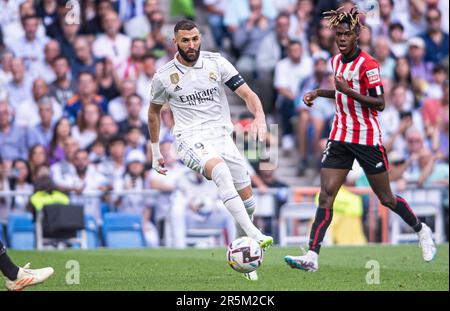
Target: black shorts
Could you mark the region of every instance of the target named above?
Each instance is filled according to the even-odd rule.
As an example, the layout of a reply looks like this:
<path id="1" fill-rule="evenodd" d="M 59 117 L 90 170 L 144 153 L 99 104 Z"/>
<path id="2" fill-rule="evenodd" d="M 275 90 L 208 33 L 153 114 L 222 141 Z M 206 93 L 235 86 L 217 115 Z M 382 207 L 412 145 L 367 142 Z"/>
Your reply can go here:
<path id="1" fill-rule="evenodd" d="M 355 158 L 368 176 L 385 172 L 389 169 L 389 166 L 384 146 L 376 145 L 377 146 L 372 146 L 342 142 L 332 140 L 328 140 L 325 150 L 323 152 L 323 156 L 321 162 L 321 168 L 344 169 L 351 169 Z"/>

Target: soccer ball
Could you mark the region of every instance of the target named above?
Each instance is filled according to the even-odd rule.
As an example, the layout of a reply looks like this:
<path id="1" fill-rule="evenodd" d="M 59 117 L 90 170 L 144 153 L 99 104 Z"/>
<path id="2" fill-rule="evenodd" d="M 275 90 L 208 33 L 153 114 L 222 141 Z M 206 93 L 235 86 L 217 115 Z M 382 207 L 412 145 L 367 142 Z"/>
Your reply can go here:
<path id="1" fill-rule="evenodd" d="M 250 237 L 242 237 L 235 240 L 229 244 L 227 252 L 227 256 L 228 264 L 236 271 L 242 273 L 248 273 L 253 271 L 257 269 L 261 264 L 263 260 L 263 252 L 258 242 Z"/>

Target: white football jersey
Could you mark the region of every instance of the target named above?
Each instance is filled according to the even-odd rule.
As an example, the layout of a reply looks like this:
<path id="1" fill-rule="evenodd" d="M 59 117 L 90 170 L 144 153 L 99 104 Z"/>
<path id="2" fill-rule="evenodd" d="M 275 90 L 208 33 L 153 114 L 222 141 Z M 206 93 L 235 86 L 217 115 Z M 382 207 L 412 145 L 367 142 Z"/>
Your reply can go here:
<path id="1" fill-rule="evenodd" d="M 224 88 L 224 84 L 239 74 L 233 65 L 218 53 L 214 53 L 201 51 L 199 58 L 195 65 L 191 67 L 187 67 L 181 64 L 176 57 L 158 70 L 152 81 L 151 88 L 151 98 L 150 103 L 161 105 L 168 102 L 173 113 L 175 122 L 174 131 L 174 135 L 190 136 L 201 131 L 214 129 L 218 132 L 224 132 L 231 134 L 233 129 L 233 125 L 231 121 L 229 107 Z M 232 80 L 238 83 L 242 83 L 242 77 L 238 80 Z"/>

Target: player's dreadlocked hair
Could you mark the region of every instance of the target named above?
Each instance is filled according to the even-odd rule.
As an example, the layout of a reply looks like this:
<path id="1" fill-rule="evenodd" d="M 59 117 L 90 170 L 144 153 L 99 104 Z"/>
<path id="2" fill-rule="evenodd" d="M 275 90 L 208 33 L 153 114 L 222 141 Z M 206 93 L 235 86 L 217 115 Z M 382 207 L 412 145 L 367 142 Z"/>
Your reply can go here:
<path id="1" fill-rule="evenodd" d="M 344 23 L 349 24 L 350 30 L 358 32 L 360 31 L 361 27 L 365 27 L 364 26 L 361 21 L 360 17 L 364 15 L 364 13 L 359 11 L 356 7 L 352 7 L 351 12 L 344 11 L 344 5 L 336 10 L 327 11 L 327 12 L 322 13 L 326 16 L 324 18 L 329 20 L 329 28 L 336 28 L 339 24 Z"/>

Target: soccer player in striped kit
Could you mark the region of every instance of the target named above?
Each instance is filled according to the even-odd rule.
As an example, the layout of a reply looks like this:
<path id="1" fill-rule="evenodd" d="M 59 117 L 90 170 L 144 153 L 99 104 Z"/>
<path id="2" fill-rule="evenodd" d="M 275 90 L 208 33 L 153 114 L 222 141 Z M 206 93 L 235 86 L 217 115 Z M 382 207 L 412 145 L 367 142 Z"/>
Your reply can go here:
<path id="1" fill-rule="evenodd" d="M 423 258 L 427 262 L 432 260 L 436 253 L 431 230 L 426 224 L 421 223 L 405 200 L 391 191 L 388 172 L 388 162 L 381 138 L 381 131 L 378 120 L 378 113 L 384 109 L 385 103 L 379 65 L 375 59 L 358 47 L 358 41 L 360 30 L 362 26 L 360 19 L 361 14 L 354 6 L 349 13 L 342 8 L 324 13 L 331 26 L 335 31 L 336 43 L 341 54 L 332 57 L 331 62 L 335 78 L 335 89 L 331 90 L 317 89 L 304 94 L 303 102 L 309 107 L 313 106 L 313 102 L 317 97 L 334 98 L 337 106 L 330 135 L 321 162 L 321 188 L 319 198 L 319 204 L 311 230 L 310 235 L 308 252 L 302 256 L 285 256 L 285 262 L 292 267 L 308 271 L 316 271 L 318 267 L 318 258 L 322 241 L 333 216 L 333 202 L 348 173 L 356 159 L 364 170 L 372 189 L 382 204 L 398 214 L 418 235 Z"/>

